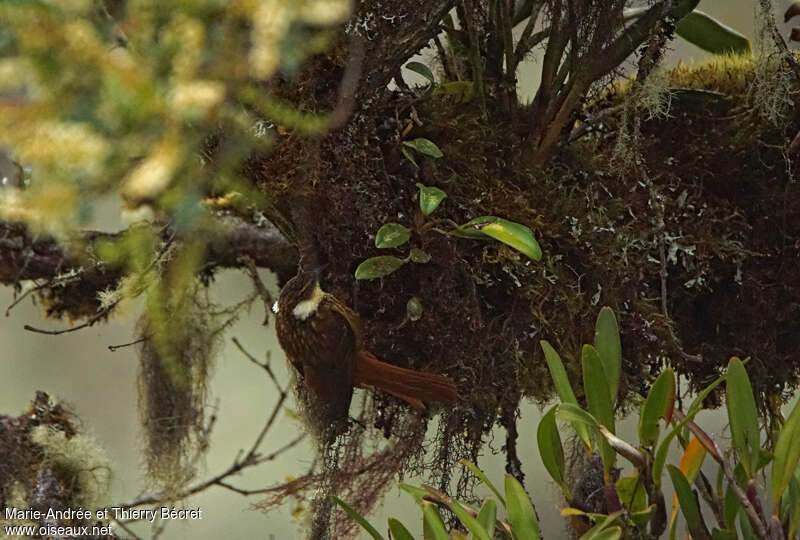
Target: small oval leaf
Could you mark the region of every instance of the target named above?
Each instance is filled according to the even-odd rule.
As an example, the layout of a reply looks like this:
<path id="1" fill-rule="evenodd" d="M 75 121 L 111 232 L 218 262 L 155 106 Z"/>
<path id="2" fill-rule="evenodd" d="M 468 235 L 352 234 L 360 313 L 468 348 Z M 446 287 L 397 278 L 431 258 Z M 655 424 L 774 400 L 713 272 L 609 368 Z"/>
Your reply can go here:
<path id="1" fill-rule="evenodd" d="M 368 259 L 362 262 L 357 268 L 355 272 L 355 277 L 357 280 L 370 279 L 374 279 L 386 276 L 396 271 L 404 264 L 403 260 L 393 256 L 376 256 Z"/>
<path id="2" fill-rule="evenodd" d="M 426 186 L 420 183 L 415 183 L 419 190 L 420 209 L 425 216 L 430 215 L 440 204 L 447 196 L 446 192 L 445 192 L 439 188 L 431 186 Z"/>
<path id="3" fill-rule="evenodd" d="M 434 75 L 428 66 L 419 62 L 414 61 L 408 62 L 405 66 L 405 68 L 418 74 L 429 80 L 431 84 L 435 84 L 435 79 Z"/>
<path id="4" fill-rule="evenodd" d="M 376 248 L 390 248 L 399 246 L 405 244 L 411 238 L 411 230 L 408 228 L 398 223 L 390 222 L 380 227 L 376 234 L 375 242 Z"/>
<path id="5" fill-rule="evenodd" d="M 409 257 L 412 262 L 420 264 L 426 264 L 431 260 L 431 256 L 426 252 L 417 248 L 412 248 L 410 251 Z"/>
<path id="6" fill-rule="evenodd" d="M 534 260 L 540 260 L 542 254 L 541 249 L 534 237 L 530 228 L 518 223 L 494 216 L 482 216 L 469 221 L 459 227 L 459 231 L 473 237 L 476 232 L 504 243 L 517 250 Z"/>
<path id="7" fill-rule="evenodd" d="M 443 153 L 435 143 L 425 138 L 417 138 L 410 141 L 403 141 L 402 144 L 432 158 L 439 158 L 443 157 Z"/>

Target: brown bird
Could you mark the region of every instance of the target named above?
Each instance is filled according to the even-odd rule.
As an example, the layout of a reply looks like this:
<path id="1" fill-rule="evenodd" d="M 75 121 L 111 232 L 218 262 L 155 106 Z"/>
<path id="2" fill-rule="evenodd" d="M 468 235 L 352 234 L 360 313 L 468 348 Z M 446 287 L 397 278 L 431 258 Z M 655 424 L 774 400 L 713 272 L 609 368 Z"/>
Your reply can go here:
<path id="1" fill-rule="evenodd" d="M 402 368 L 381 361 L 363 347 L 360 317 L 335 297 L 321 289 L 317 272 L 306 271 L 301 267 L 297 275 L 284 286 L 277 301 L 276 326 L 278 339 L 289 360 L 312 393 L 326 404 L 329 414 L 334 418 L 347 419 L 354 386 L 369 387 L 384 391 L 405 401 L 414 408 L 423 409 L 426 402 L 455 403 L 458 396 L 454 382 L 448 377 Z"/>

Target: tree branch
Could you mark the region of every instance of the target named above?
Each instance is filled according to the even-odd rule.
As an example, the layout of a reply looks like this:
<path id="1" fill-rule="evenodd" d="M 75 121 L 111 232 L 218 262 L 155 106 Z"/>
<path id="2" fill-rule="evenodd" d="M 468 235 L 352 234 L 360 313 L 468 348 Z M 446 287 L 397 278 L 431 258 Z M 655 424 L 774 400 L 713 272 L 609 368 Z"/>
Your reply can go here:
<path id="1" fill-rule="evenodd" d="M 61 240 L 46 234 L 34 234 L 24 223 L 0 221 L 0 284 L 15 285 L 27 280 L 37 280 L 35 290 L 48 298 L 48 314 L 56 316 L 67 314 L 73 317 L 89 319 L 82 326 L 88 326 L 108 315 L 109 308 L 101 308 L 97 293 L 115 289 L 125 274 L 124 268 L 109 268 L 96 256 L 95 247 L 99 241 L 119 241 L 126 232 L 110 233 L 88 231 L 80 233 L 67 240 Z M 219 268 L 237 268 L 245 265 L 243 257 L 247 257 L 255 266 L 274 270 L 281 284 L 295 274 L 298 257 L 295 247 L 269 222 L 254 223 L 235 216 L 224 215 L 212 218 L 211 225 L 202 232 L 207 237 L 203 271 L 209 272 Z M 175 236 L 175 243 L 183 240 L 169 227 L 163 227 L 159 234 L 164 238 Z"/>

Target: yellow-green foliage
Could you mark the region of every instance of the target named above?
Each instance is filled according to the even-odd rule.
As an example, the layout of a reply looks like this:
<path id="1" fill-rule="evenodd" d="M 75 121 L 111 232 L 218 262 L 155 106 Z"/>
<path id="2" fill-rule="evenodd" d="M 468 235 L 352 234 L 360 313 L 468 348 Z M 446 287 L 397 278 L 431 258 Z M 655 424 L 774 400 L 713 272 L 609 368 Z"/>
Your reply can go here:
<path id="1" fill-rule="evenodd" d="M 749 55 L 717 55 L 707 62 L 699 65 L 689 65 L 682 63 L 668 71 L 670 86 L 682 88 L 692 88 L 718 92 L 733 96 L 747 96 L 753 79 L 754 59 Z"/>
<path id="2" fill-rule="evenodd" d="M 91 438 L 84 434 L 76 434 L 68 439 L 65 432 L 46 425 L 41 425 L 32 429 L 30 439 L 41 448 L 46 464 L 60 475 L 63 483 L 70 486 L 72 499 L 70 503 L 73 507 L 98 508 L 107 503 L 108 492 L 111 475 L 110 462 L 104 450 Z"/>
<path id="3" fill-rule="evenodd" d="M 328 45 L 323 31 L 303 33 L 306 38 L 299 44 L 290 30 L 297 21 L 319 28 L 341 22 L 348 16 L 351 4 L 347 0 L 259 1 L 165 3 L 148 0 L 127 1 L 122 8 L 83 1 L 2 2 L 0 10 L 0 147 L 7 147 L 16 160 L 29 170 L 30 189 L 16 197 L 0 201 L 0 217 L 24 220 L 43 229 L 61 231 L 87 215 L 97 195 L 116 191 L 133 207 L 145 202 L 172 215 L 208 192 L 245 188 L 236 176 L 242 161 L 251 149 L 268 144 L 270 137 L 252 128 L 263 118 L 240 106 L 242 101 L 260 81 L 280 70 L 291 71 L 302 59 Z M 224 129 L 227 155 L 217 155 L 217 165 L 212 172 L 199 157 L 205 154 L 210 136 Z M 291 116 L 284 105 L 271 111 L 277 116 Z"/>

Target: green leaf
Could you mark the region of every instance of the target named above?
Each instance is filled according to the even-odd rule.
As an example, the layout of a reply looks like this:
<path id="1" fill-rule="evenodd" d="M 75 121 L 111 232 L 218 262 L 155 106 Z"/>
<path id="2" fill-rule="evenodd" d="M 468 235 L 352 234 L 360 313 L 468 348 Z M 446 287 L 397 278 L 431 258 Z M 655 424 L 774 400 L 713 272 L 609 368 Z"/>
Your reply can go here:
<path id="1" fill-rule="evenodd" d="M 633 476 L 623 477 L 616 482 L 616 489 L 620 500 L 626 509 L 630 512 L 638 512 L 646 509 L 646 488 L 637 471 L 634 471 Z"/>
<path id="2" fill-rule="evenodd" d="M 590 539 L 595 540 L 599 538 L 606 538 L 606 536 L 600 536 L 605 531 L 610 529 L 619 529 L 619 527 L 610 527 L 622 515 L 622 511 L 618 511 L 608 515 L 601 515 L 601 517 L 592 528 L 585 532 L 580 538 L 580 540 L 588 540 Z M 618 538 L 618 536 L 613 536 L 612 534 L 611 538 Z"/>
<path id="3" fill-rule="evenodd" d="M 652 476 L 654 484 L 657 488 L 661 488 L 661 477 L 671 441 L 688 422 L 691 421 L 702 408 L 702 404 L 706 397 L 720 384 L 725 381 L 727 377 L 727 373 L 715 380 L 711 383 L 698 394 L 690 406 L 684 419 L 679 422 L 675 425 L 658 445 L 654 458 L 652 468 Z"/>
<path id="4" fill-rule="evenodd" d="M 540 534 L 539 527 L 534 507 L 530 499 L 521 484 L 511 474 L 505 474 L 505 494 L 506 494 L 508 518 L 517 537 L 521 539 L 532 540 L 540 540 Z"/>
<path id="5" fill-rule="evenodd" d="M 453 501 L 447 505 L 458 518 L 463 525 L 472 533 L 474 539 L 481 540 L 490 540 L 490 537 L 487 532 L 478 520 L 465 510 L 463 506 L 457 501 Z"/>
<path id="6" fill-rule="evenodd" d="M 600 357 L 596 349 L 590 345 L 584 345 L 582 351 L 582 367 L 584 388 L 588 411 L 603 425 L 613 434 L 615 429 L 613 406 L 610 398 L 607 380 Z M 605 471 L 610 471 L 617 455 L 604 438 L 598 440 Z"/>
<path id="7" fill-rule="evenodd" d="M 563 449 L 561 440 L 556 423 L 555 416 L 558 406 L 559 405 L 555 405 L 543 416 L 537 429 L 537 440 L 540 456 L 545 468 L 556 483 L 562 490 L 567 501 L 573 500 L 565 480 L 565 463 Z"/>
<path id="8" fill-rule="evenodd" d="M 416 185 L 419 189 L 419 198 L 420 208 L 423 214 L 427 216 L 437 209 L 440 204 L 447 196 L 446 192 L 445 192 L 439 188 L 431 186 L 426 186 L 420 183 L 416 183 Z"/>
<path id="9" fill-rule="evenodd" d="M 347 514 L 349 515 L 375 540 L 384 540 L 384 538 L 367 520 L 341 499 L 333 495 L 333 500 L 344 509 Z"/>
<path id="10" fill-rule="evenodd" d="M 633 522 L 638 528 L 643 529 L 650 523 L 656 510 L 657 506 L 655 503 L 644 509 L 637 512 L 630 512 L 630 518 Z"/>
<path id="11" fill-rule="evenodd" d="M 417 168 L 419 168 L 419 165 L 418 165 L 410 151 L 405 147 L 401 147 L 401 151 L 404 156 Z"/>
<path id="12" fill-rule="evenodd" d="M 616 318 L 612 309 L 608 307 L 603 307 L 600 312 L 597 318 L 595 328 L 595 347 L 599 354 L 608 383 L 609 392 L 612 400 L 612 404 L 616 403 L 618 392 L 620 374 L 621 358 L 621 345 L 618 326 Z"/>
<path id="13" fill-rule="evenodd" d="M 434 503 L 423 502 L 423 536 L 425 540 L 450 540 L 448 533 L 440 514 Z"/>
<path id="14" fill-rule="evenodd" d="M 559 355 L 545 339 L 540 342 L 553 381 L 560 400 L 564 403 L 569 403 L 577 406 L 577 400 L 570 384 L 569 379 Z M 589 429 L 585 424 L 573 422 L 573 427 L 589 453 L 593 448 L 593 442 Z"/>
<path id="15" fill-rule="evenodd" d="M 604 529 L 592 534 L 591 536 L 583 535 L 580 540 L 617 540 L 621 537 L 622 533 L 622 528 L 618 526 L 608 528 Z"/>
<path id="16" fill-rule="evenodd" d="M 800 457 L 800 401 L 798 401 L 781 429 L 774 451 L 774 459 L 771 476 L 774 507 L 776 513 L 785 490 L 794 476 Z"/>
<path id="17" fill-rule="evenodd" d="M 394 256 L 376 256 L 368 259 L 362 262 L 357 268 L 355 272 L 355 279 L 359 280 L 368 279 L 373 279 L 383 277 L 392 273 L 399 269 L 406 262 Z"/>
<path id="18" fill-rule="evenodd" d="M 476 237 L 475 234 L 484 235 L 504 243 L 517 250 L 534 260 L 540 260 L 542 255 L 540 246 L 535 239 L 530 228 L 518 223 L 494 216 L 480 216 L 460 226 L 457 231 L 469 237 Z"/>
<path id="19" fill-rule="evenodd" d="M 411 61 L 413 62 L 408 62 L 405 66 L 405 68 L 418 74 L 429 80 L 431 84 L 435 84 L 435 79 L 434 75 L 430 69 L 426 65 L 415 61 Z"/>
<path id="20" fill-rule="evenodd" d="M 739 358 L 734 357 L 730 360 L 727 372 L 726 393 L 726 401 L 734 449 L 748 477 L 751 478 L 756 474 L 760 447 L 760 434 L 756 404 L 747 372 Z"/>
<path id="21" fill-rule="evenodd" d="M 656 445 L 659 435 L 659 419 L 667 416 L 668 410 L 674 402 L 675 394 L 675 378 L 672 368 L 666 368 L 658 377 L 652 386 L 649 392 L 641 412 L 639 426 L 640 445 L 650 447 Z"/>
<path id="22" fill-rule="evenodd" d="M 414 149 L 424 155 L 434 158 L 439 158 L 443 157 L 443 154 L 437 145 L 428 139 L 424 138 L 417 138 L 410 141 L 402 141 L 403 145 Z"/>
<path id="23" fill-rule="evenodd" d="M 409 258 L 412 262 L 420 264 L 425 264 L 431 260 L 431 256 L 426 252 L 420 249 L 416 248 L 412 248 L 409 254 Z"/>
<path id="24" fill-rule="evenodd" d="M 700 510 L 696 493 L 692 491 L 691 486 L 682 472 L 675 466 L 668 464 L 667 469 L 672 481 L 679 504 L 687 524 L 687 526 L 694 540 L 711 540 L 711 536 L 703 519 Z"/>
<path id="25" fill-rule="evenodd" d="M 429 495 L 429 493 L 426 489 L 404 483 L 399 483 L 399 487 L 404 491 L 412 495 L 417 503 L 422 503 L 422 498 Z"/>
<path id="26" fill-rule="evenodd" d="M 380 227 L 376 234 L 375 241 L 375 246 L 378 248 L 390 248 L 399 246 L 405 244 L 411 238 L 411 230 L 408 228 L 398 223 L 390 222 Z"/>
<path id="27" fill-rule="evenodd" d="M 745 36 L 733 29 L 723 24 L 709 15 L 695 9 L 677 22 L 675 30 L 677 35 L 700 48 L 714 54 L 747 54 L 751 52 L 751 46 L 749 41 Z"/>
<path id="28" fill-rule="evenodd" d="M 558 405 L 558 409 L 556 413 L 557 419 L 575 422 L 588 426 L 596 428 L 601 424 L 589 413 L 577 405 L 569 403 L 562 403 Z"/>
<path id="29" fill-rule="evenodd" d="M 465 466 L 483 482 L 495 495 L 503 506 L 506 506 L 506 500 L 499 491 L 483 472 L 474 464 L 466 460 L 460 460 L 459 464 L 460 463 Z"/>
<path id="30" fill-rule="evenodd" d="M 395 540 L 414 540 L 413 536 L 408 530 L 401 522 L 394 518 L 388 518 L 388 524 L 392 539 Z"/>
<path id="31" fill-rule="evenodd" d="M 494 534 L 496 518 L 497 505 L 494 499 L 488 496 L 485 500 L 479 511 L 477 518 L 480 523 L 490 538 L 494 538 Z"/>

